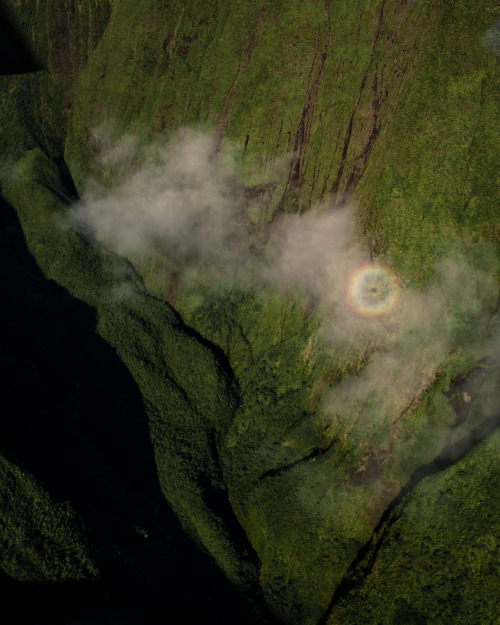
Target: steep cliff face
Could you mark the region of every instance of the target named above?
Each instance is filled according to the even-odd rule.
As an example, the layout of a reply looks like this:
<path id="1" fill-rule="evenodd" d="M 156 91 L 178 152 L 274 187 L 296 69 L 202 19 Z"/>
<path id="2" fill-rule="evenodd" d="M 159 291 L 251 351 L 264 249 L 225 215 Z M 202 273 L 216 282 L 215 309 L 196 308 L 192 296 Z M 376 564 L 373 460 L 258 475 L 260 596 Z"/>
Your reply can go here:
<path id="1" fill-rule="evenodd" d="M 39 63 L 55 76 L 63 93 L 63 106 L 65 115 L 73 100 L 73 85 L 79 73 L 86 63 L 90 53 L 95 49 L 106 27 L 110 15 L 111 7 L 109 0 L 66 0 L 56 3 L 34 4 L 24 0 L 10 0 L 3 3 L 7 13 L 30 42 L 35 56 Z"/>
<path id="2" fill-rule="evenodd" d="M 492 1 L 443 3 L 375 0 L 358 7 L 348 2 L 186 2 L 69 0 L 51 7 L 11 1 L 7 7 L 32 39 L 48 70 L 35 76 L 1 78 L 1 193 L 16 208 L 29 250 L 44 274 L 96 311 L 89 331 L 114 350 L 143 402 L 161 491 L 184 530 L 253 606 L 247 622 L 320 623 L 466 623 L 470 615 L 487 623 L 495 617 L 499 501 L 486 486 L 499 475 L 495 457 L 498 420 L 498 245 L 499 63 L 491 32 L 499 8 Z M 66 213 L 75 196 L 62 160 L 63 153 L 80 194 L 94 178 L 126 205 L 130 188 L 120 186 L 145 171 L 152 187 L 165 177 L 174 190 L 184 185 L 203 202 L 203 192 L 237 205 L 237 242 L 253 279 L 229 279 L 212 260 L 197 264 L 158 234 L 146 251 L 126 251 L 127 260 L 70 227 Z M 395 272 L 403 300 L 386 323 L 366 323 L 313 289 L 290 278 L 320 239 L 301 231 L 298 244 L 288 216 L 308 213 L 314 202 L 324 202 L 319 215 L 341 215 L 345 203 L 356 204 L 352 238 L 365 247 L 364 256 Z M 188 171 L 153 168 L 168 152 L 163 141 L 185 125 L 214 137 L 207 157 L 199 163 L 208 171 L 231 156 L 229 192 L 199 183 L 187 156 Z M 92 515 L 80 524 L 67 512 L 68 545 L 55 546 L 56 560 L 68 557 L 69 577 L 109 576 L 114 557 L 87 566 L 88 554 L 104 548 L 103 532 L 92 552 L 85 528 L 97 523 Z M 120 546 L 140 572 L 156 548 L 167 550 L 168 517 L 144 552 L 123 528 Z M 274 258 L 288 278 L 281 283 L 266 278 L 274 266 L 258 269 L 284 230 L 290 246 Z M 14 446 L 20 459 L 18 472 L 5 460 L 22 494 L 42 465 L 25 465 L 26 450 Z M 51 580 L 62 577 L 45 547 L 34 553 Z M 105 444 L 99 466 L 124 468 L 123 457 Z M 102 159 L 103 145 L 126 136 L 129 147 Z M 50 501 L 51 476 L 44 476 L 46 510 L 54 520 L 62 509 Z M 192 234 L 217 244 L 210 226 L 193 220 Z M 12 510 L 6 506 L 4 541 L 12 550 Z M 312 267 L 319 273 L 340 260 L 325 253 Z M 134 410 L 120 444 L 142 432 L 132 415 Z M 93 425 L 64 435 L 99 440 Z M 106 487 L 125 501 L 127 489 L 111 480 Z M 342 228 L 340 221 L 331 231 L 333 251 Z M 28 564 L 28 579 L 39 579 L 38 567 Z M 102 418 L 119 427 L 112 407 Z M 153 590 L 156 614 L 167 615 Z M 75 499 L 77 511 L 95 505 Z M 312 230 L 330 222 L 304 221 Z M 158 201 L 145 185 L 145 202 Z M 152 460 L 145 446 L 136 457 Z M 161 573 L 155 558 L 151 579 Z M 58 419 L 70 418 L 63 405 Z M 10 560 L 1 566 L 13 575 Z"/>
<path id="3" fill-rule="evenodd" d="M 128 275 L 128 288 L 134 292 L 134 272 L 118 258 L 102 266 L 90 248 L 86 261 L 64 268 L 64 252 L 54 264 L 51 208 L 65 209 L 60 199 L 67 193 L 48 158 L 37 152 L 25 159 L 37 166 L 38 175 L 31 169 L 24 181 L 38 176 L 52 191 L 31 180 L 26 191 L 30 206 L 37 207 L 27 225 L 28 238 L 41 263 L 72 279 L 68 286 L 79 298 L 43 275 L 27 248 L 21 226 L 12 208 L 1 199 L 2 280 L 9 298 L 2 302 L 2 319 L 5 331 L 0 362 L 1 371 L 0 532 L 2 577 L 0 581 L 6 610 L 23 623 L 72 621 L 76 618 L 99 619 L 108 614 L 135 622 L 157 622 L 157 617 L 196 620 L 215 614 L 231 622 L 241 610 L 241 600 L 227 584 L 230 569 L 223 577 L 206 556 L 199 556 L 200 535 L 222 567 L 240 568 L 246 546 L 230 524 L 230 514 L 224 519 L 195 492 L 203 488 L 204 496 L 216 499 L 222 486 L 213 448 L 202 439 L 215 435 L 209 423 L 198 424 L 195 447 L 190 445 L 196 423 L 187 404 L 176 403 L 181 415 L 176 427 L 171 419 L 168 436 L 162 432 L 176 402 L 186 402 L 197 384 L 192 382 L 184 399 L 179 385 L 173 393 L 166 391 L 163 366 L 157 379 L 152 359 L 161 357 L 153 333 L 142 313 L 136 310 L 131 326 L 113 305 L 113 288 L 123 289 Z M 111 306 L 107 324 L 110 332 L 145 332 L 148 339 L 130 343 L 130 358 L 139 347 L 141 385 L 150 389 L 143 398 L 135 380 L 114 349 L 95 328 L 107 322 L 83 301 L 98 289 L 99 277 L 111 279 L 104 300 Z M 231 391 L 222 371 L 221 384 L 207 384 L 228 406 L 217 411 L 222 421 L 230 417 Z M 191 532 L 188 539 L 158 485 L 158 466 L 177 503 L 173 504 Z M 150 437 L 150 430 L 159 431 L 162 446 L 157 465 Z M 85 242 L 57 237 L 57 247 L 76 250 Z M 160 307 L 155 316 L 164 336 L 169 324 Z M 197 342 L 180 331 L 175 343 L 186 346 Z M 50 202 L 32 203 L 35 189 Z M 252 557 L 247 554 L 247 581 L 252 577 Z M 156 410 L 155 392 L 164 404 L 161 415 Z M 258 618 L 247 605 L 249 623 Z M 148 357 L 142 349 L 152 349 L 156 355 Z M 198 355 L 192 360 L 205 369 Z M 21 208 L 22 192 L 15 203 Z M 182 382 L 176 367 L 177 385 Z M 146 416 L 157 413 L 157 421 Z"/>
<path id="4" fill-rule="evenodd" d="M 495 172 L 494 163 L 487 155 L 498 151 L 497 137 L 490 132 L 498 122 L 498 58 L 483 37 L 494 21 L 494 3 L 455 3 L 452 8 L 438 3 L 386 1 L 355 7 L 346 2 L 286 3 L 206 3 L 202 10 L 197 3 L 116 3 L 106 34 L 79 79 L 77 101 L 70 125 L 66 154 L 79 182 L 92 170 L 91 157 L 92 130 L 104 122 L 119 123 L 121 131 L 146 132 L 154 136 L 187 124 L 215 129 L 220 137 L 236 141 L 240 163 L 252 186 L 262 180 L 268 187 L 255 189 L 259 223 L 267 223 L 278 211 L 303 210 L 312 202 L 340 192 L 354 193 L 360 204 L 360 229 L 371 236 L 374 254 L 389 253 L 397 267 L 418 282 L 429 277 L 430 266 L 455 237 L 497 239 L 498 224 L 493 206 Z M 276 172 L 276 162 L 291 154 L 290 163 Z"/>
<path id="5" fill-rule="evenodd" d="M 38 62 L 45 70 L 35 74 L 2 77 L 2 131 L 0 139 L 3 154 L 15 160 L 27 149 L 41 146 L 52 157 L 62 157 L 63 153 L 68 114 L 74 97 L 73 89 L 78 74 L 86 62 L 89 54 L 97 45 L 106 25 L 110 8 L 108 2 L 101 2 L 70 0 L 66 2 L 35 4 L 21 0 L 3 2 L 5 12 L 30 44 Z"/>

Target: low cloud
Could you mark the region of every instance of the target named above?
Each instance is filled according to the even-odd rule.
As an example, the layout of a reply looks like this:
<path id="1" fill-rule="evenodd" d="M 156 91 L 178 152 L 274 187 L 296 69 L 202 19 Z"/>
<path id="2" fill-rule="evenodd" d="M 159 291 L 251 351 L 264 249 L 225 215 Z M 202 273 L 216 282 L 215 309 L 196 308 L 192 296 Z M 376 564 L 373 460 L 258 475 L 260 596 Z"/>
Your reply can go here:
<path id="1" fill-rule="evenodd" d="M 136 137 L 129 136 L 113 139 L 109 129 L 102 127 L 93 132 L 93 146 L 97 152 L 96 159 L 102 170 L 121 180 L 111 190 L 94 180 L 89 181 L 82 200 L 72 211 L 71 220 L 83 231 L 113 251 L 134 258 L 147 257 L 156 252 L 163 253 L 180 268 L 193 267 L 201 271 L 214 267 L 227 276 L 235 276 L 244 265 L 248 269 L 239 272 L 239 280 L 256 280 L 273 288 L 288 289 L 302 289 L 321 301 L 334 305 L 342 301 L 342 285 L 350 269 L 368 258 L 366 252 L 351 245 L 354 224 L 352 207 L 344 207 L 330 212 L 325 205 L 316 206 L 305 216 L 283 216 L 266 229 L 266 242 L 257 253 L 250 251 L 249 236 L 255 230 L 254 207 L 241 202 L 242 179 L 235 157 L 236 151 L 231 149 L 218 150 L 214 135 L 185 128 L 172 134 L 168 141 L 159 141 L 144 147 Z M 282 176 L 282 162 L 275 166 L 276 177 Z"/>
<path id="2" fill-rule="evenodd" d="M 236 262 L 244 239 L 244 228 L 234 200 L 233 177 L 236 170 L 230 156 L 216 155 L 213 136 L 183 128 L 168 141 L 140 149 L 137 140 L 129 137 L 113 142 L 105 141 L 105 130 L 99 142 L 99 159 L 102 166 L 118 168 L 125 163 L 128 167 L 127 173 L 115 189 L 109 192 L 94 182 L 72 214 L 75 221 L 108 247 L 121 254 L 145 256 L 156 250 L 164 251 L 170 259 L 178 263 L 211 263 Z M 141 162 L 131 167 L 132 157 L 138 154 Z"/>
<path id="3" fill-rule="evenodd" d="M 251 222 L 238 196 L 241 185 L 234 151 L 217 151 L 214 135 L 186 129 L 174 133 L 168 141 L 142 148 L 132 136 L 110 143 L 101 128 L 100 156 L 103 167 L 125 168 L 126 174 L 116 188 L 109 191 L 95 185 L 74 210 L 73 219 L 84 229 L 113 250 L 125 255 L 148 255 L 160 250 L 180 268 L 195 267 L 202 271 L 215 266 L 223 275 L 241 276 L 273 289 L 301 291 L 316 300 L 324 320 L 323 335 L 333 346 L 359 341 L 369 344 L 369 357 L 359 373 L 343 380 L 325 401 L 324 409 L 330 414 L 356 420 L 383 415 L 394 418 L 432 381 L 439 366 L 449 355 L 450 350 L 465 347 L 479 356 L 492 350 L 485 340 L 490 316 L 485 314 L 496 288 L 493 276 L 493 256 L 485 263 L 470 263 L 460 249 L 437 265 L 435 283 L 423 292 L 404 290 L 388 265 L 373 263 L 362 243 L 353 244 L 354 214 L 352 206 L 330 209 L 325 205 L 314 206 L 305 216 L 283 216 L 268 228 L 265 249 L 251 254 L 248 242 Z M 246 264 L 252 271 L 237 271 Z"/>

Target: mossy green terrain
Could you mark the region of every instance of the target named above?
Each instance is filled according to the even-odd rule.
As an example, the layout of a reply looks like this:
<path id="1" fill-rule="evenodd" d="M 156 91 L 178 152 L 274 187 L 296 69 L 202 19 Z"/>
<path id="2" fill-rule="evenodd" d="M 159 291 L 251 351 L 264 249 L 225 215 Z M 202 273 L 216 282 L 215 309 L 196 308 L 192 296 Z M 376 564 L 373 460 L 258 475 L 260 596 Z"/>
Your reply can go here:
<path id="1" fill-rule="evenodd" d="M 208 5 L 200 12 L 198 5 L 148 2 L 116 5 L 105 35 L 80 77 L 65 152 L 73 172 L 104 174 L 91 168 L 92 131 L 102 123 L 117 123 L 120 130 L 157 135 L 185 125 L 214 129 L 239 145 L 238 157 L 250 187 L 259 185 L 254 196 L 256 222 L 265 225 L 276 211 L 300 209 L 339 192 L 353 193 L 359 205 L 360 230 L 369 236 L 375 255 L 386 254 L 413 284 L 430 278 L 431 268 L 456 238 L 498 240 L 498 223 L 494 206 L 498 185 L 495 155 L 498 151 L 498 57 L 482 38 L 495 19 L 494 2 L 456 3 L 453 7 L 422 2 L 400 3 L 390 2 L 366 2 L 359 11 L 349 3 L 280 5 L 266 2 L 250 6 L 246 2 Z M 290 163 L 280 165 L 293 152 Z M 119 46 L 123 54 L 110 53 Z M 85 179 L 77 177 L 79 188 Z"/>
<path id="2" fill-rule="evenodd" d="M 141 391 L 150 419 L 151 437 L 154 443 L 160 480 L 168 499 L 191 532 L 208 548 L 233 580 L 238 581 L 239 558 L 231 541 L 224 531 L 224 520 L 204 502 L 204 498 L 220 498 L 225 491 L 216 454 L 218 441 L 224 436 L 230 424 L 236 403 L 234 384 L 220 359 L 184 328 L 181 321 L 167 305 L 146 294 L 140 278 L 126 260 L 92 245 L 57 221 L 68 205 L 59 199 L 65 194 L 55 164 L 38 148 L 29 152 L 20 160 L 10 181 L 4 181 L 3 194 L 17 209 L 29 248 L 47 277 L 68 289 L 71 294 L 97 309 L 97 331 L 117 352 L 132 374 Z M 53 258 L 53 249 L 59 250 Z"/>
<path id="3" fill-rule="evenodd" d="M 183 497 L 184 525 L 191 531 L 188 538 L 161 491 L 144 401 L 134 380 L 115 350 L 96 333 L 96 311 L 44 276 L 26 247 L 24 234 L 13 210 L 1 199 L 1 279 L 9 298 L 2 302 L 2 319 L 5 325 L 0 370 L 2 461 L 7 469 L 2 473 L 2 566 L 5 573 L 0 580 L 8 611 L 15 611 L 21 624 L 43 616 L 49 619 L 100 618 L 109 611 L 118 619 L 122 611 L 140 614 L 140 623 L 149 623 L 158 610 L 165 618 L 197 620 L 214 611 L 229 614 L 236 609 L 234 593 L 205 550 L 198 554 L 201 539 L 189 519 L 188 497 Z M 212 523 L 218 520 L 213 511 L 218 497 L 203 474 L 203 497 L 207 498 Z M 239 554 L 251 551 L 241 535 L 229 541 Z M 211 548 L 227 564 L 223 551 L 216 552 L 225 528 L 221 524 Z M 252 579 L 252 556 L 249 552 L 245 580 Z M 181 481 L 170 472 L 181 493 L 188 494 Z M 249 605 L 248 621 L 256 620 Z M 49 161 L 42 156 L 40 172 Z M 211 542 L 205 531 L 203 542 Z M 164 445 L 160 453 L 169 455 Z"/>
<path id="4" fill-rule="evenodd" d="M 398 505 L 379 529 L 365 558 L 350 575 L 351 586 L 335 607 L 326 622 L 351 624 L 378 623 L 468 623 L 475 622 L 495 623 L 498 617 L 497 605 L 499 586 L 498 568 L 499 530 L 495 512 L 498 508 L 498 451 L 499 439 L 498 432 L 480 444 L 463 459 L 444 472 L 428 477 L 418 485 L 409 497 Z"/>
<path id="5" fill-rule="evenodd" d="M 83 525 L 67 502 L 54 502 L 32 476 L 1 455 L 1 482 L 2 568 L 8 575 L 16 579 L 34 581 L 55 581 L 84 579 L 97 575 L 98 570 L 93 560 L 92 550 L 88 544 Z"/>
<path id="6" fill-rule="evenodd" d="M 252 597 L 260 594 L 278 622 L 302 625 L 317 623 L 443 623 L 494 622 L 498 604 L 497 457 L 498 343 L 498 248 L 499 62 L 490 32 L 499 12 L 493 1 L 444 3 L 374 0 L 358 6 L 348 2 L 168 2 L 123 0 L 119 2 L 65 2 L 53 15 L 19 2 L 8 3 L 21 25 L 36 32 L 35 47 L 44 50 L 48 71 L 33 76 L 1 78 L 1 193 L 16 208 L 29 249 L 43 273 L 96 312 L 96 331 L 126 366 L 143 399 L 162 493 L 188 533 L 234 585 Z M 406 297 L 392 324 L 359 334 L 341 346 L 325 337 L 331 311 L 304 292 L 254 281 L 215 280 L 209 268 L 182 267 L 161 251 L 125 259 L 68 226 L 67 212 L 72 199 L 57 164 L 64 154 L 80 193 L 92 177 L 111 190 L 144 162 L 142 148 L 184 126 L 214 133 L 217 150 L 232 152 L 238 171 L 239 197 L 251 244 L 263 255 L 270 226 L 292 213 L 306 213 L 313 203 L 355 204 L 355 237 L 372 257 L 393 267 Z M 104 134 L 138 136 L 138 152 L 118 167 L 98 158 Z M 44 554 L 39 568 L 50 579 L 79 575 L 76 562 L 88 562 L 80 541 L 60 539 L 73 558 L 68 574 Z M 442 454 L 462 441 L 463 450 L 450 461 Z M 63 508 L 47 503 L 52 526 Z M 68 19 L 63 40 L 50 28 Z M 21 493 L 27 480 L 19 476 L 16 488 Z M 68 60 L 62 60 L 61 48 L 67 40 Z M 68 537 L 76 523 L 69 512 Z"/>

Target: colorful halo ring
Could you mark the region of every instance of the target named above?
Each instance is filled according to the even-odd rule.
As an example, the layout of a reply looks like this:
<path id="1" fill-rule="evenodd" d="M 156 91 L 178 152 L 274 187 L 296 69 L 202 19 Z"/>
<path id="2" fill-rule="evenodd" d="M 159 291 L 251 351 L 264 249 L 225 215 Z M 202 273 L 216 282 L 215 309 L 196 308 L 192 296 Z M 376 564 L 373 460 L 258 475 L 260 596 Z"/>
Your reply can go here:
<path id="1" fill-rule="evenodd" d="M 348 307 L 359 315 L 367 317 L 379 317 L 390 314 L 397 308 L 399 300 L 399 289 L 395 277 L 385 266 L 370 262 L 357 267 L 348 275 L 345 285 L 345 296 Z"/>

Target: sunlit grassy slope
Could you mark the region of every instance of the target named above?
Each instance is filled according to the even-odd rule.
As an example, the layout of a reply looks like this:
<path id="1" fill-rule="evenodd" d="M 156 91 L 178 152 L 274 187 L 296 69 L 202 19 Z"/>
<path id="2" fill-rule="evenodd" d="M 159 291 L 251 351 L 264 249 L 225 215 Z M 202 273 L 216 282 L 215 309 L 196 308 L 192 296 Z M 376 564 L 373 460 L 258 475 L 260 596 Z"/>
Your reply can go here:
<path id="1" fill-rule="evenodd" d="M 186 125 L 213 128 L 239 145 L 238 157 L 250 184 L 273 183 L 268 193 L 256 193 L 258 221 L 265 224 L 276 210 L 295 210 L 337 192 L 354 192 L 359 205 L 360 231 L 369 233 L 375 254 L 389 254 L 393 263 L 413 281 L 428 280 L 433 263 L 457 237 L 470 241 L 477 239 L 498 240 L 498 223 L 494 200 L 498 186 L 498 170 L 495 166 L 498 149 L 498 57 L 483 39 L 495 20 L 494 2 L 458 2 L 450 6 L 442 3 L 374 1 L 357 6 L 349 2 L 319 3 L 223 2 L 219 4 L 135 2 L 117 4 L 105 34 L 79 79 L 65 153 L 80 187 L 89 171 L 104 175 L 92 167 L 92 131 L 103 122 L 117 122 L 121 131 L 130 130 L 155 135 Z M 293 151 L 295 155 L 286 170 L 272 168 Z"/>
<path id="2" fill-rule="evenodd" d="M 188 532 L 202 545 L 233 583 L 247 590 L 257 579 L 270 610 L 284 623 L 466 623 L 466 614 L 488 623 L 495 615 L 499 503 L 494 493 L 496 437 L 492 437 L 466 454 L 478 430 L 485 438 L 493 430 L 499 379 L 491 358 L 498 331 L 497 268 L 500 217 L 498 211 L 498 56 L 488 34 L 499 13 L 494 1 L 454 2 L 375 0 L 368 2 L 167 2 L 71 2 L 58 16 L 80 15 L 67 26 L 67 63 L 53 31 L 38 45 L 49 49 L 49 72 L 32 77 L 2 79 L 2 192 L 17 210 L 30 250 L 45 274 L 96 310 L 98 332 L 128 368 L 144 399 L 162 492 Z M 253 235 L 283 214 L 307 211 L 312 202 L 347 197 L 356 205 L 356 234 L 373 256 L 391 264 L 403 285 L 415 293 L 433 282 L 439 261 L 451 256 L 468 268 L 454 277 L 464 289 L 448 286 L 446 319 L 432 337 L 446 336 L 449 351 L 442 359 L 422 356 L 409 336 L 402 345 L 412 345 L 400 374 L 430 361 L 426 382 L 405 406 L 375 394 L 333 422 L 323 408 L 322 400 L 343 381 L 355 380 L 378 354 L 362 338 L 340 349 L 323 342 L 319 331 L 325 312 L 303 297 L 262 288 L 203 285 L 177 270 L 174 285 L 169 258 L 129 259 L 134 265 L 60 226 L 67 209 L 66 193 L 53 159 L 64 155 L 80 192 L 91 175 L 112 188 L 123 174 L 95 159 L 103 123 L 117 135 L 134 132 L 144 144 L 184 125 L 215 132 L 221 145 L 237 146 L 236 161 L 245 186 L 243 208 L 251 218 Z M 12 1 L 10 8 L 37 32 L 48 16 Z M 431 464 L 444 446 L 462 440 L 463 451 L 433 470 Z M 430 468 L 392 509 L 386 507 L 422 466 Z M 471 412 L 464 408 L 469 387 L 486 378 L 475 388 Z M 473 310 L 464 303 L 472 289 L 477 304 Z M 478 364 L 478 344 L 491 346 Z M 173 301 L 188 328 L 163 300 Z M 392 342 L 387 337 L 377 346 L 382 353 Z M 358 416 L 377 414 L 375 425 Z"/>

